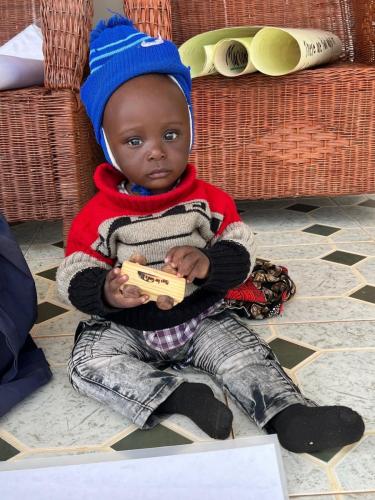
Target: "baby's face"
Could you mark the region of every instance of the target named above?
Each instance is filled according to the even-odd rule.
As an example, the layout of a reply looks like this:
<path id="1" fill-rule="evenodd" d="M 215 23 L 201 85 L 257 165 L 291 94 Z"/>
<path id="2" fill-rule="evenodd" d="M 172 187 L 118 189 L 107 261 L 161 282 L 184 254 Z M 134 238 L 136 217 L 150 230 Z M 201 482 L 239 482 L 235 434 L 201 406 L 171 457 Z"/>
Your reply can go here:
<path id="1" fill-rule="evenodd" d="M 103 120 L 103 127 L 112 152 L 119 166 L 129 182 L 135 183 L 149 189 L 156 194 L 168 191 L 185 170 L 188 159 L 190 142 L 190 129 L 189 114 L 185 96 L 176 84 L 167 75 L 153 74 L 147 74 L 133 79 L 125 83 L 114 92 L 106 105 Z"/>

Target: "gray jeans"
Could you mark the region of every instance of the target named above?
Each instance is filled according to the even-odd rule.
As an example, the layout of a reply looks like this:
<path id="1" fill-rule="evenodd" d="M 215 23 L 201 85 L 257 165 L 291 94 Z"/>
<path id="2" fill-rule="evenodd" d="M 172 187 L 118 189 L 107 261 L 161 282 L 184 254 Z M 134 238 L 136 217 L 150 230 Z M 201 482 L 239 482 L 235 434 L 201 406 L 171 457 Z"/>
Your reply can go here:
<path id="1" fill-rule="evenodd" d="M 141 331 L 119 325 L 97 317 L 81 322 L 77 330 L 75 346 L 68 364 L 68 372 L 71 383 L 76 390 L 107 405 L 127 418 L 140 428 L 145 429 L 151 428 L 159 422 L 159 417 L 152 413 L 184 381 L 183 370 L 172 374 L 161 369 L 169 365 L 190 360 L 190 365 L 209 374 L 254 421 L 259 427 L 263 427 L 276 414 L 290 405 L 298 403 L 311 404 L 302 394 L 282 368 L 268 344 L 259 338 L 257 334 L 245 326 L 235 314 L 229 311 L 222 311 L 204 319 L 193 336 L 184 346 L 164 354 L 150 348 L 145 341 Z"/>

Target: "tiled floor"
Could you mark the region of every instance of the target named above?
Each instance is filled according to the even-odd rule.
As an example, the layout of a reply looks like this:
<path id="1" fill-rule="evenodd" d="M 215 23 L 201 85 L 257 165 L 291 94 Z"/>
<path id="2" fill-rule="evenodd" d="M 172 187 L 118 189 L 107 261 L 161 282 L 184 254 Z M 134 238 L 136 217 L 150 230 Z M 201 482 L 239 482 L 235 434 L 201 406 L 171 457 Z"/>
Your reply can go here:
<path id="1" fill-rule="evenodd" d="M 330 199 L 277 200 L 262 202 L 239 202 L 243 218 L 257 234 L 259 248 L 258 256 L 287 266 L 297 285 L 297 295 L 286 307 L 283 316 L 269 321 L 252 321 L 252 326 L 270 343 L 287 371 L 309 397 L 323 404 L 346 404 L 358 410 L 366 421 L 365 437 L 357 444 L 315 455 L 298 455 L 283 451 L 284 464 L 291 498 L 318 498 L 326 500 L 375 499 L 375 196 L 349 196 Z M 67 380 L 65 364 L 72 346 L 75 327 L 83 315 L 61 303 L 56 293 L 54 280 L 56 269 L 63 256 L 60 223 L 33 223 L 14 225 L 14 231 L 36 280 L 39 303 L 39 318 L 31 334 L 44 350 L 54 373 L 52 381 L 20 404 L 0 420 L 0 460 L 14 461 L 30 457 L 42 457 L 102 451 L 110 453 L 119 450 L 187 443 L 210 439 L 186 417 L 175 414 L 153 430 L 142 432 L 111 410 L 76 393 Z M 213 387 L 217 396 L 227 403 L 235 414 L 231 439 L 258 434 L 259 430 L 222 392 L 211 379 L 189 369 L 185 376 L 190 380 L 203 379 Z"/>

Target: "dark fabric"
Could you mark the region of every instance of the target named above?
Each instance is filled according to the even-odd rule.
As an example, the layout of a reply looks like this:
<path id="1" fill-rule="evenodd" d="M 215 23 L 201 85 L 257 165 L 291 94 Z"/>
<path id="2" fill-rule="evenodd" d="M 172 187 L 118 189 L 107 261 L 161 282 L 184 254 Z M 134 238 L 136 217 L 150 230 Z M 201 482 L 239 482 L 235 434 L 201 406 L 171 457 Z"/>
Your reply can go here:
<path id="1" fill-rule="evenodd" d="M 37 300 L 35 284 L 29 269 L 21 251 L 10 230 L 5 218 L 0 214 L 0 416 L 3 415 L 19 402 L 50 379 L 52 375 L 47 362 L 41 349 L 37 348 L 29 333 L 36 319 L 37 311 Z"/>
<path id="2" fill-rule="evenodd" d="M 108 270 L 96 267 L 85 269 L 77 273 L 71 281 L 69 288 L 69 299 L 74 306 L 79 310 L 87 314 L 98 315 L 103 315 L 107 313 L 116 311 L 118 310 L 108 305 L 104 302 L 103 291 L 105 281 Z"/>
<path id="3" fill-rule="evenodd" d="M 236 286 L 245 279 L 250 267 L 250 255 L 244 246 L 230 241 L 216 243 L 212 248 L 202 250 L 210 260 L 210 272 L 207 280 L 194 280 L 202 287 L 185 298 L 183 302 L 177 305 L 168 311 L 160 310 L 153 301 L 136 308 L 122 309 L 112 308 L 105 304 L 103 297 L 103 288 L 107 271 L 100 268 L 88 268 L 76 274 L 71 281 L 69 288 L 69 299 L 76 308 L 88 314 L 97 315 L 126 326 L 147 331 L 174 327 L 190 320 L 223 299 L 225 294 L 232 286 Z"/>
<path id="4" fill-rule="evenodd" d="M 77 273 L 71 281 L 69 288 L 69 298 L 72 304 L 80 310 L 88 314 L 97 315 L 123 325 L 133 328 L 146 331 L 152 331 L 158 329 L 170 328 L 185 322 L 197 316 L 204 310 L 209 308 L 219 301 L 223 299 L 224 293 L 211 291 L 208 294 L 203 287 L 195 291 L 170 310 L 166 311 L 162 310 L 157 307 L 155 302 L 151 301 L 145 304 L 134 308 L 122 309 L 113 308 L 104 303 L 102 292 L 107 271 L 100 268 L 90 268 Z"/>
<path id="5" fill-rule="evenodd" d="M 230 409 L 222 402 L 217 399 L 212 390 L 208 385 L 201 383 L 196 383 L 184 382 L 156 409 L 156 414 L 171 414 L 178 413 L 186 416 L 194 422 L 211 437 L 215 439 L 227 439 L 230 433 L 232 427 L 233 415 Z"/>
<path id="6" fill-rule="evenodd" d="M 210 259 L 210 270 L 208 278 L 201 285 L 210 290 L 227 292 L 232 288 L 237 286 L 243 282 L 248 274 L 250 269 L 250 261 L 252 257 L 244 246 L 233 241 L 220 241 L 211 247 L 200 250 Z"/>

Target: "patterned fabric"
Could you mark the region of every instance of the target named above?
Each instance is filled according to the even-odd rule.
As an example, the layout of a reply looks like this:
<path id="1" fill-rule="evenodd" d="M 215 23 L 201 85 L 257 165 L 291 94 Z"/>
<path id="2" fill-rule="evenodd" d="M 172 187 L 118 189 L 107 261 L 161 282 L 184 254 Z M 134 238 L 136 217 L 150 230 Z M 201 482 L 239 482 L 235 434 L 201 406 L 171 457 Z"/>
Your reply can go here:
<path id="1" fill-rule="evenodd" d="M 220 301 L 200 314 L 196 317 L 184 323 L 171 328 L 153 331 L 145 331 L 143 332 L 146 343 L 152 348 L 160 352 L 166 353 L 183 345 L 193 336 L 198 326 L 203 319 L 218 311 L 223 306 L 223 301 Z"/>
<path id="2" fill-rule="evenodd" d="M 130 194 L 126 188 L 127 182 L 125 179 L 123 182 L 119 184 L 119 191 L 120 193 L 130 195 L 128 194 L 144 196 L 149 196 L 153 195 L 152 191 L 137 184 L 133 183 L 130 188 Z"/>
<path id="3" fill-rule="evenodd" d="M 170 328 L 184 323 L 194 318 L 224 298 L 227 291 L 243 283 L 250 274 L 255 253 L 255 239 L 248 225 L 242 222 L 233 201 L 227 193 L 197 178 L 194 166 L 189 164 L 176 187 L 166 193 L 149 196 L 125 195 L 119 192 L 118 187 L 125 177 L 105 162 L 95 171 L 95 182 L 99 191 L 86 205 L 74 220 L 68 238 L 65 258 L 59 267 L 56 282 L 61 298 L 83 312 L 100 316 L 139 330 L 149 330 Z M 151 301 L 137 308 L 119 309 L 111 308 L 103 301 L 102 290 L 108 270 L 129 259 L 136 253 L 145 256 L 148 266 L 158 269 L 162 267 L 166 255 L 172 246 L 196 246 L 210 259 L 210 274 L 205 280 L 197 280 L 187 285 L 184 300 L 169 311 L 162 311 Z"/>
<path id="4" fill-rule="evenodd" d="M 184 323 L 171 328 L 164 329 L 153 331 L 143 331 L 144 337 L 147 344 L 150 347 L 162 353 L 164 353 L 177 348 L 185 344 L 194 334 L 199 324 L 202 320 L 218 310 L 223 305 L 223 301 L 219 301 L 219 302 L 194 318 Z M 125 180 L 119 184 L 118 189 L 121 194 L 129 194 L 127 187 L 127 181 Z M 132 194 L 136 194 L 133 190 Z M 176 186 L 179 182 L 179 179 L 176 184 Z"/>
<path id="5" fill-rule="evenodd" d="M 118 188 L 119 193 L 129 195 L 150 196 L 154 194 L 149 190 L 143 187 L 133 183 L 130 189 L 130 194 L 127 188 L 128 180 L 124 180 L 119 183 Z M 178 179 L 175 184 L 171 189 L 174 189 L 180 183 L 180 179 Z"/>
<path id="6" fill-rule="evenodd" d="M 247 281 L 237 288 L 228 292 L 224 301 L 219 302 L 195 318 L 173 328 L 154 331 L 144 331 L 145 341 L 150 347 L 160 352 L 164 353 L 184 345 L 194 334 L 201 321 L 224 307 L 235 310 L 242 316 L 252 319 L 264 319 L 282 314 L 284 303 L 294 296 L 296 289 L 295 285 L 289 276 L 287 268 L 271 264 L 270 262 L 258 259 L 253 271 Z M 172 368 L 181 368 L 180 365 Z"/>
<path id="7" fill-rule="evenodd" d="M 275 265 L 268 261 L 257 259 L 254 268 L 247 281 L 237 288 L 228 292 L 225 299 L 227 307 L 236 311 L 239 315 L 247 317 L 249 319 L 263 319 L 276 316 L 282 313 L 285 302 L 289 300 L 295 295 L 296 288 L 294 283 L 288 274 L 288 268 Z"/>

